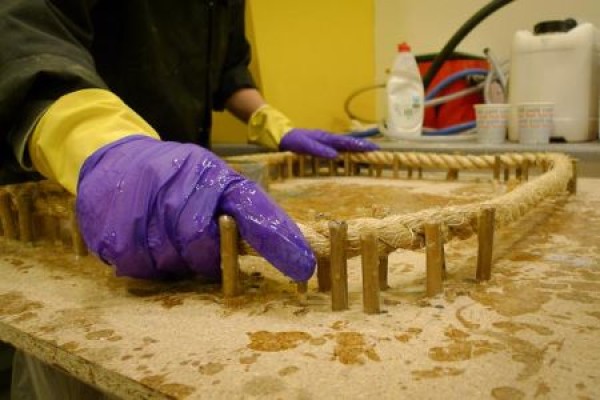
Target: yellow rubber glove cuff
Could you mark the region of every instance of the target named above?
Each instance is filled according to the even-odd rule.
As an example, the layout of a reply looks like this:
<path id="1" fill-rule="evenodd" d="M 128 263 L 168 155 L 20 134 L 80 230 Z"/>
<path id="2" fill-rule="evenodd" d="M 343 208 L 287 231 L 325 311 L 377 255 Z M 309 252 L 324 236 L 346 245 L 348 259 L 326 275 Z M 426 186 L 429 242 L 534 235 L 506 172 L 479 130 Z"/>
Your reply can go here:
<path id="1" fill-rule="evenodd" d="M 248 139 L 250 143 L 257 144 L 273 150 L 279 149 L 279 144 L 284 135 L 294 128 L 291 121 L 282 113 L 269 105 L 264 105 L 254 112 L 251 117 L 248 124 Z"/>
<path id="2" fill-rule="evenodd" d="M 62 96 L 49 107 L 36 126 L 28 144 L 30 158 L 36 170 L 49 179 L 56 181 L 71 193 L 76 194 L 79 172 L 86 159 L 98 149 L 119 139 L 135 134 L 145 135 L 160 139 L 154 129 L 114 94 L 106 90 L 98 89 L 85 89 Z"/>

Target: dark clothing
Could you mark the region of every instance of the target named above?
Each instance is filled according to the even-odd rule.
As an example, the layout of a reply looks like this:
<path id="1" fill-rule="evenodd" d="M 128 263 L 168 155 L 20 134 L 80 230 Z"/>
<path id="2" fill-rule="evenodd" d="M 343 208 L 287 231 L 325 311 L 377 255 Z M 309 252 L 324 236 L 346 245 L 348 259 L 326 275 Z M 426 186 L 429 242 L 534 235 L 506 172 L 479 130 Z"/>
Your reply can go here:
<path id="1" fill-rule="evenodd" d="M 249 45 L 245 37 L 244 0 L 0 0 L 0 141 L 1 169 L 10 170 L 22 156 L 26 138 L 45 109 L 55 100 L 66 93 L 85 88 L 105 88 L 111 90 L 155 128 L 163 139 L 195 143 L 208 147 L 210 139 L 211 110 L 223 110 L 225 101 L 237 90 L 254 86 L 248 67 L 250 56 Z"/>

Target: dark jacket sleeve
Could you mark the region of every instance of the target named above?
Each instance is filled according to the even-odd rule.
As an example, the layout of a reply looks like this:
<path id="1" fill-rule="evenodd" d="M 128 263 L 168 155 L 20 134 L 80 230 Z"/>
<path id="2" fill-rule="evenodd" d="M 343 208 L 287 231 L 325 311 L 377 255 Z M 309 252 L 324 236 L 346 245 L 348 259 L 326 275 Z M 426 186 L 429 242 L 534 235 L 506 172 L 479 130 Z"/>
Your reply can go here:
<path id="1" fill-rule="evenodd" d="M 214 109 L 223 111 L 225 103 L 233 93 L 243 88 L 256 88 L 255 83 L 248 68 L 251 60 L 251 53 L 245 30 L 245 1 L 241 0 L 229 0 L 232 8 L 227 45 L 223 69 L 220 73 L 220 79 L 218 89 L 213 99 Z"/>
<path id="2" fill-rule="evenodd" d="M 25 148 L 28 135 L 43 112 L 54 100 L 69 92 L 85 88 L 95 87 L 106 88 L 105 84 L 95 71 L 93 59 L 88 51 L 93 35 L 90 15 L 96 0 L 2 0 L 0 12 L 0 150 L 2 157 L 0 168 L 7 167 L 18 162 L 23 166 L 27 165 Z"/>

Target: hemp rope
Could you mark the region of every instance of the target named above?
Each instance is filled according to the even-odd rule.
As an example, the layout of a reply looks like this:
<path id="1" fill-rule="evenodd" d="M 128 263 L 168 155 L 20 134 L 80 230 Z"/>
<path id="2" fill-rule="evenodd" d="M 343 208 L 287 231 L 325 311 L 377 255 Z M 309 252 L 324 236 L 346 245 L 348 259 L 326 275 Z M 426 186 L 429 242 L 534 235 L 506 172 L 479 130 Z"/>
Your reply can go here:
<path id="1" fill-rule="evenodd" d="M 556 153 L 535 153 L 503 154 L 498 156 L 452 155 L 445 154 L 413 153 L 373 152 L 371 153 L 350 153 L 350 161 L 381 165 L 390 165 L 396 160 L 409 167 L 452 168 L 467 170 L 494 168 L 497 157 L 503 167 L 519 167 L 526 161 L 533 165 L 549 164 L 550 170 L 504 195 L 480 203 L 429 209 L 414 213 L 402 215 L 391 215 L 384 218 L 360 218 L 346 221 L 348 225 L 348 231 L 346 244 L 348 258 L 360 253 L 360 234 L 366 232 L 374 232 L 378 238 L 379 254 L 387 254 L 397 249 L 416 249 L 424 247 L 424 224 L 431 221 L 439 222 L 442 226 L 445 241 L 455 236 L 465 240 L 477 232 L 477 218 L 481 209 L 485 207 L 492 207 L 496 208 L 495 221 L 496 227 L 502 227 L 516 221 L 528 211 L 545 199 L 563 194 L 573 174 L 570 157 Z M 327 220 L 312 224 L 297 223 L 300 229 L 318 258 L 329 257 L 329 230 Z M 231 158 L 227 161 L 262 161 L 272 165 L 285 162 L 287 156 L 300 157 L 289 154 L 275 154 L 262 157 L 256 155 Z M 242 242 L 241 254 L 259 255 L 246 243 Z"/>
<path id="2" fill-rule="evenodd" d="M 455 237 L 465 239 L 477 232 L 477 220 L 480 210 L 485 207 L 495 207 L 495 226 L 502 227 L 515 221 L 543 200 L 563 194 L 573 176 L 571 159 L 567 155 L 556 153 L 511 153 L 496 155 L 458 155 L 431 153 L 377 151 L 365 153 L 349 153 L 340 155 L 335 162 L 361 163 L 378 166 L 467 170 L 520 167 L 527 163 L 533 166 L 548 166 L 548 171 L 507 193 L 498 197 L 479 203 L 428 209 L 414 213 L 393 215 L 382 218 L 359 218 L 346 221 L 349 226 L 346 245 L 348 258 L 360 254 L 360 233 L 373 232 L 378 238 L 379 252 L 382 256 L 398 249 L 417 249 L 424 246 L 424 223 L 439 222 L 442 226 L 445 241 Z M 33 194 L 35 212 L 43 215 L 67 219 L 72 212 L 73 197 L 57 184 L 47 181 L 42 182 L 0 186 L 0 193 L 5 192 L 10 194 L 14 204 L 16 197 L 24 193 Z M 314 223 L 296 223 L 318 258 L 328 258 L 330 249 L 328 220 Z M 286 152 L 229 157 L 225 160 L 230 163 L 262 162 L 270 166 L 283 166 L 290 162 L 298 162 L 304 156 Z M 259 255 L 243 240 L 240 246 L 240 255 Z"/>

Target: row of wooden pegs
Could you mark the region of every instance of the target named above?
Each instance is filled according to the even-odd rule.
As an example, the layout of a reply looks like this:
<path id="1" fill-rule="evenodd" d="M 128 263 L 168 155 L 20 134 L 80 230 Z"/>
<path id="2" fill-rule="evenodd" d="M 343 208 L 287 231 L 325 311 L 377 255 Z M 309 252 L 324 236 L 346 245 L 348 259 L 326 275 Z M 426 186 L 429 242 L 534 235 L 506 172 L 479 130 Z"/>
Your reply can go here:
<path id="1" fill-rule="evenodd" d="M 61 242 L 65 232 L 76 256 L 84 256 L 88 254 L 88 250 L 81 236 L 75 211 L 75 198 L 58 186 L 47 181 L 38 182 L 0 187 L 0 222 L 1 234 L 8 239 L 17 240 L 27 244 L 31 244 L 42 238 L 54 243 Z M 62 222 L 66 222 L 66 229 L 61 229 Z"/>
<path id="2" fill-rule="evenodd" d="M 329 221 L 330 254 L 328 260 L 319 260 L 317 272 L 318 287 L 320 292 L 331 292 L 331 311 L 341 311 L 349 309 L 348 282 L 348 271 L 346 246 L 348 225 L 344 222 Z M 363 298 L 363 311 L 368 314 L 376 314 L 381 312 L 381 291 L 388 289 L 388 255 L 379 254 L 376 233 L 366 232 L 360 236 Z M 239 236 L 234 219 L 228 216 L 221 216 L 219 220 L 221 239 L 222 287 L 224 298 L 233 298 L 243 295 L 239 262 Z M 443 281 L 446 275 L 444 248 L 444 238 L 441 223 L 433 221 L 424 225 L 426 264 L 426 296 L 434 296 L 443 291 Z M 492 261 L 492 252 L 494 239 L 495 211 L 494 207 L 483 207 L 480 212 L 478 226 L 478 249 L 476 279 L 481 282 L 491 279 Z M 305 297 L 308 289 L 308 282 L 297 282 L 297 291 L 300 298 Z"/>

